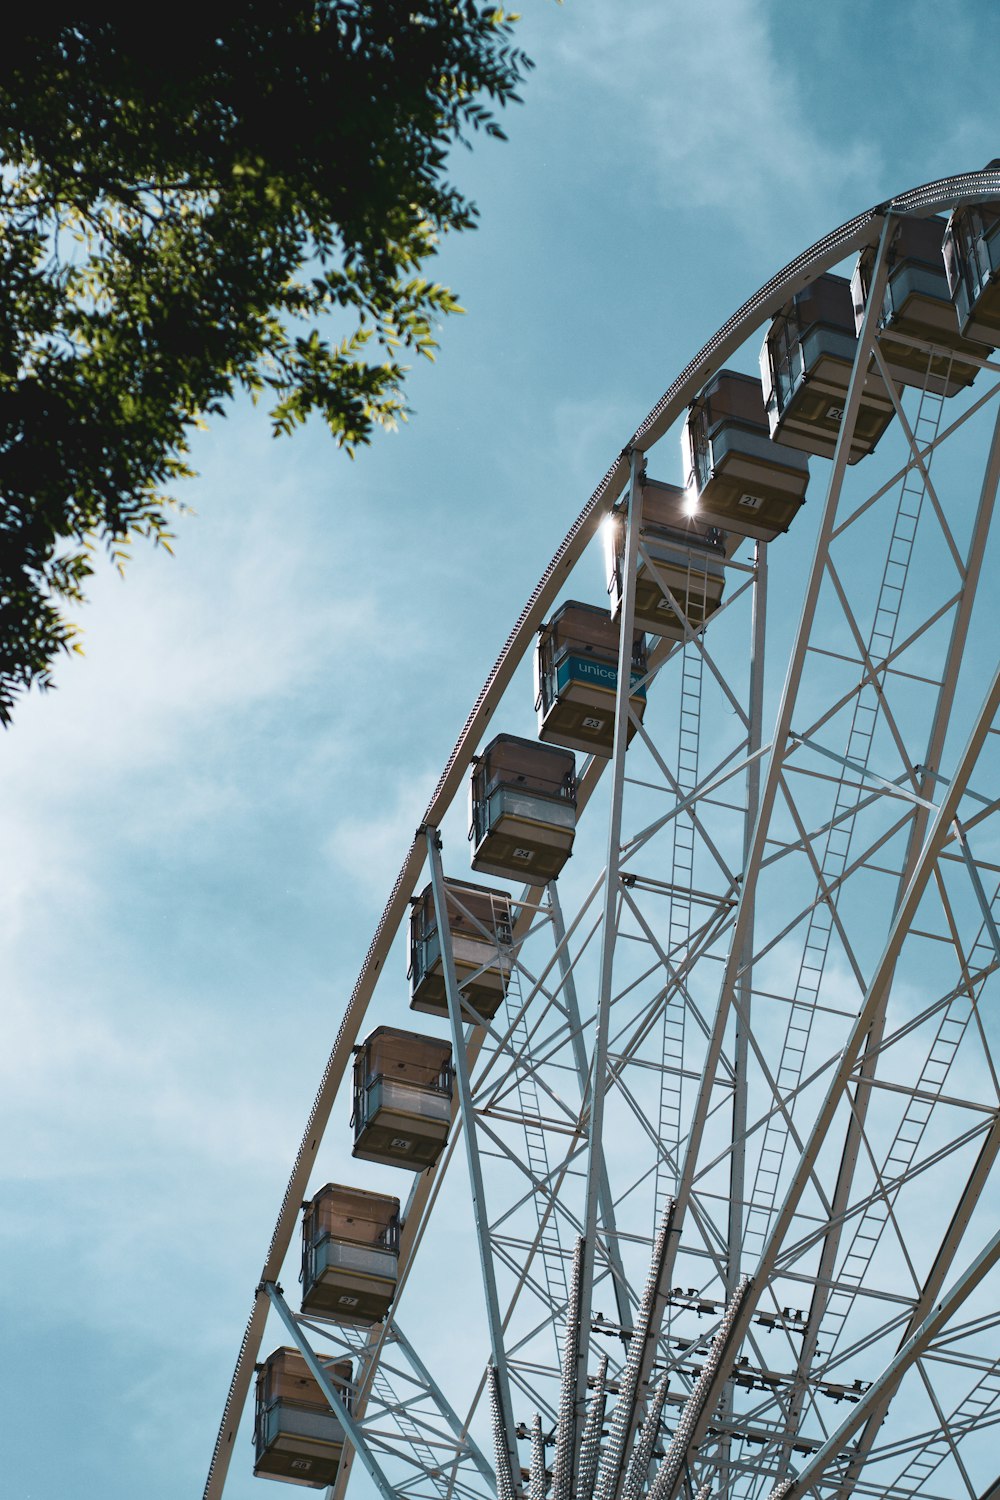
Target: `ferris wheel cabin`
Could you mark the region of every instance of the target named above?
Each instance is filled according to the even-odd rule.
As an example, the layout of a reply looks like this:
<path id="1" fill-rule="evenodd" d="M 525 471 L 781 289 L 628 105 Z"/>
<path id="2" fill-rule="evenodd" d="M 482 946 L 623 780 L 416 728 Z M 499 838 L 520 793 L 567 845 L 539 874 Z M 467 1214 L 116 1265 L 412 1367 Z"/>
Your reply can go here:
<path id="1" fill-rule="evenodd" d="M 557 745 L 606 758 L 612 754 L 618 677 L 619 629 L 607 610 L 572 600 L 563 605 L 540 631 L 535 659 L 536 697 L 540 739 Z M 645 642 L 642 633 L 634 633 L 631 656 L 630 709 L 640 723 L 645 710 L 646 694 L 642 681 L 647 665 Z M 629 718 L 626 735 L 631 742 L 637 725 Z"/>
<path id="2" fill-rule="evenodd" d="M 327 1184 L 304 1206 L 302 1256 L 302 1311 L 345 1323 L 369 1326 L 384 1320 L 395 1294 L 397 1281 L 400 1203 L 398 1198 L 337 1184 Z"/>
<path id="3" fill-rule="evenodd" d="M 805 452 L 828 458 L 833 456 L 843 414 L 857 345 L 854 311 L 850 283 L 842 277 L 824 273 L 795 296 L 772 321 L 760 354 L 761 376 L 772 438 Z M 894 416 L 891 399 L 879 374 L 868 372 L 847 460 L 853 464 L 872 452 Z"/>
<path id="4" fill-rule="evenodd" d="M 686 637 L 685 621 L 692 631 L 701 629 L 720 604 L 725 585 L 725 542 L 719 530 L 694 512 L 686 491 L 678 486 L 648 479 L 643 481 L 640 541 L 649 561 L 641 558 L 636 573 L 635 625 L 657 636 L 680 640 Z M 613 615 L 617 616 L 622 605 L 626 539 L 626 514 L 624 508 L 611 511 L 606 538 L 606 565 Z"/>
<path id="5" fill-rule="evenodd" d="M 890 251 L 890 263 L 879 322 L 880 330 L 893 331 L 949 352 L 931 355 L 927 351 L 881 335 L 879 347 L 894 381 L 922 388 L 929 379 L 928 389 L 950 397 L 973 383 L 978 367 L 962 360 L 962 354 L 984 355 L 982 346 L 963 336 L 959 330 L 942 252 L 947 221 L 937 217 L 925 219 L 901 218 Z M 860 330 L 875 264 L 877 249 L 870 247 L 861 252 L 851 283 L 856 325 Z"/>
<path id="6" fill-rule="evenodd" d="M 809 477 L 808 460 L 802 452 L 772 439 L 759 379 L 733 371 L 721 370 L 691 405 L 684 431 L 684 453 L 688 479 L 688 493 L 697 496 L 697 519 L 747 536 L 769 541 L 787 529 L 804 500 Z"/>
<path id="7" fill-rule="evenodd" d="M 544 884 L 558 876 L 572 852 L 576 822 L 575 758 L 571 752 L 502 733 L 496 737 L 476 760 L 471 783 L 471 815 L 472 865 L 476 871 Z"/>
<path id="8" fill-rule="evenodd" d="M 492 1019 L 504 999 L 511 970 L 512 917 L 510 893 L 446 878 L 445 885 L 454 964 L 462 995 L 465 1020 Z M 410 920 L 410 957 L 411 1009 L 446 1017 L 448 1013 L 442 947 L 432 888 L 429 884 L 413 902 Z"/>
<path id="9" fill-rule="evenodd" d="M 254 1475 L 319 1489 L 334 1484 L 345 1440 L 344 1430 L 298 1349 L 279 1348 L 257 1370 L 254 1437 L 255 1454 Z M 351 1362 L 343 1361 L 328 1366 L 329 1378 L 342 1394 L 346 1405 L 350 1405 Z"/>
<path id="10" fill-rule="evenodd" d="M 961 335 L 988 347 L 979 351 L 981 355 L 1000 344 L 1000 215 L 980 207 L 969 206 L 955 210 L 949 218 L 944 236 L 943 253 L 947 279 Z"/>
<path id="11" fill-rule="evenodd" d="M 453 1084 L 452 1045 L 436 1038 L 380 1026 L 355 1050 L 353 1097 L 354 1156 L 360 1159 L 422 1171 L 436 1163 L 446 1143 L 450 1124 Z"/>

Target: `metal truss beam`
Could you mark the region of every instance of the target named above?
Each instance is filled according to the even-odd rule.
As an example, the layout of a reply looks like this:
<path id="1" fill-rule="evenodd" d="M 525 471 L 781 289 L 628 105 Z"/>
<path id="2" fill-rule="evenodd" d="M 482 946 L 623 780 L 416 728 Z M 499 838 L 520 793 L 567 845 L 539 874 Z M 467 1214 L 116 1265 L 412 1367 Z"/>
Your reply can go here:
<path id="1" fill-rule="evenodd" d="M 900 878 L 897 903 L 901 900 L 917 863 L 938 792 L 929 768 L 938 768 L 951 715 L 961 662 L 966 648 L 974 599 L 994 510 L 1000 474 L 1000 412 L 995 422 L 979 497 L 976 516 L 963 571 L 963 586 L 953 620 L 947 655 L 924 758 L 917 803 Z M 877 1017 L 865 1041 L 861 1075 L 858 1079 L 833 1195 L 830 1232 L 825 1238 L 818 1271 L 817 1287 L 810 1304 L 809 1317 L 796 1372 L 797 1395 L 781 1461 L 787 1466 L 809 1370 L 819 1341 L 821 1326 L 829 1301 L 828 1285 L 839 1253 L 846 1208 L 850 1199 L 871 1093 L 865 1085 L 873 1076 L 884 1029 L 884 1012 Z"/>
<path id="2" fill-rule="evenodd" d="M 913 1337 L 922 1321 L 928 1316 L 941 1291 L 974 1210 L 986 1186 L 1000 1150 L 1000 1115 L 998 1113 L 980 1150 L 974 1167 L 944 1236 L 934 1263 L 922 1287 L 919 1299 L 906 1325 L 900 1349 Z M 836 1500 L 848 1500 L 874 1444 L 889 1407 L 892 1392 L 887 1390 L 879 1400 L 872 1402 L 861 1434 L 837 1492 Z"/>
<path id="3" fill-rule="evenodd" d="M 617 1237 L 616 1215 L 608 1171 L 601 1141 L 601 1154 L 596 1163 L 598 1205 L 606 1236 L 608 1258 L 612 1268 L 614 1293 L 623 1343 L 629 1338 L 632 1329 L 631 1308 L 628 1283 Z M 548 888 L 553 930 L 571 1034 L 571 1044 L 582 1096 L 586 1087 L 589 1068 L 584 1042 L 574 973 L 566 948 L 566 930 L 556 884 L 552 882 Z"/>
<path id="4" fill-rule="evenodd" d="M 933 873 L 942 848 L 949 837 L 964 792 L 1000 706 L 1000 671 L 998 667 L 964 751 L 919 856 L 858 1015 L 825 1098 L 820 1107 L 753 1277 L 758 1290 L 769 1283 L 777 1265 L 778 1258 L 803 1194 L 835 1116 L 849 1088 L 858 1061 L 872 1027 L 884 1010 L 899 954 Z M 748 1330 L 756 1305 L 756 1295 L 749 1295 L 740 1309 L 733 1330 L 735 1348 Z M 723 1368 L 716 1377 L 711 1395 L 717 1401 L 726 1372 Z M 694 1431 L 693 1445 L 700 1439 L 701 1430 Z"/>
<path id="5" fill-rule="evenodd" d="M 678 1188 L 677 1224 L 681 1232 L 691 1194 L 732 1003 L 744 957 L 746 937 L 753 917 L 757 885 L 784 762 L 792 741 L 791 722 L 805 661 L 806 648 L 815 617 L 829 546 L 862 395 L 864 376 L 876 330 L 876 306 L 880 306 L 887 273 L 886 252 L 891 230 L 891 220 L 883 223 L 878 257 L 864 322 L 858 340 L 848 397 L 843 410 L 825 506 L 807 585 L 795 644 L 790 658 L 772 740 L 772 752 L 761 792 L 758 816 L 750 844 L 731 947 L 722 984 L 713 1032 L 704 1067 L 704 1080 L 695 1106 L 681 1181 Z"/>
<path id="6" fill-rule="evenodd" d="M 609 815 L 595 1032 L 588 1090 L 584 1098 L 582 1117 L 586 1124 L 590 1143 L 587 1173 L 580 1286 L 581 1316 L 584 1328 L 589 1329 L 592 1311 L 603 1157 L 603 1125 L 608 1063 L 608 1044 L 615 945 L 624 775 L 635 611 L 637 563 L 642 513 L 643 457 L 636 448 L 630 455 L 630 480 L 619 633 L 618 668 Z M 574 1422 L 579 1428 L 585 1419 L 587 1392 L 586 1358 L 590 1341 L 583 1336 L 579 1343 Z M 575 1432 L 571 1451 L 576 1452 Z"/>
<path id="7" fill-rule="evenodd" d="M 451 1026 L 456 1084 L 465 1142 L 475 1225 L 495 1378 L 494 1395 L 496 1404 L 497 1444 L 503 1443 L 513 1480 L 514 1496 L 520 1495 L 520 1467 L 516 1447 L 515 1430 L 495 1272 L 493 1250 L 490 1238 L 485 1188 L 477 1137 L 477 1124 L 472 1098 L 466 1040 L 462 1018 L 462 998 L 455 970 L 449 917 L 440 852 L 440 839 L 435 827 L 425 829 L 436 920 L 440 939 L 448 1012 Z"/>
<path id="8" fill-rule="evenodd" d="M 874 1381 L 837 1430 L 793 1480 L 778 1484 L 772 1492 L 771 1500 L 800 1500 L 817 1486 L 832 1461 L 844 1452 L 846 1445 L 879 1405 L 890 1399 L 907 1372 L 946 1327 L 951 1318 L 1000 1260 L 1000 1231 L 998 1231 L 948 1292 L 904 1343 L 879 1377 Z"/>

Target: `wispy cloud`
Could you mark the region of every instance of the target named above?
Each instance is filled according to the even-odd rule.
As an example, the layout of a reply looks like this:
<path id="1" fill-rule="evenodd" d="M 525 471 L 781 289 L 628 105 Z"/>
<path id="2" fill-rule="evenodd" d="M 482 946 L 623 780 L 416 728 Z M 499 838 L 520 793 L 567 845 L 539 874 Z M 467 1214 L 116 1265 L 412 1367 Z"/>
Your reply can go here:
<path id="1" fill-rule="evenodd" d="M 766 219 L 782 204 L 804 221 L 820 206 L 827 214 L 843 188 L 866 182 L 877 159 L 877 149 L 862 138 L 830 140 L 821 135 L 810 113 L 806 81 L 796 72 L 794 48 L 779 54 L 769 8 L 756 0 L 718 0 L 709 11 L 690 3 L 609 6 L 583 0 L 587 24 L 567 29 L 559 47 L 564 66 L 586 80 L 595 96 L 614 103 L 617 128 L 634 142 L 630 170 L 647 176 L 648 186 L 674 209 L 733 211 L 750 236 L 764 237 Z"/>
<path id="2" fill-rule="evenodd" d="M 260 456 L 250 444 L 242 462 L 231 466 L 216 495 L 205 485 L 198 515 L 180 520 L 176 559 L 149 551 L 137 553 L 124 582 L 106 568 L 94 578 L 91 604 L 83 613 L 86 656 L 58 664 L 56 693 L 22 701 L 13 731 L 0 740 L 3 762 L 0 794 L 4 879 L 0 887 L 0 937 L 7 941 L 84 915 L 101 897 L 107 871 L 97 861 L 131 848 L 153 858 L 181 845 L 205 850 L 230 820 L 251 815 L 265 783 L 269 804 L 295 805 L 329 787 L 365 754 L 362 732 L 372 673 L 381 659 L 401 649 L 398 634 L 381 627 L 377 575 L 350 568 L 358 549 L 350 512 L 321 527 L 323 496 L 305 504 L 271 491 L 268 505 L 241 508 L 235 498 Z M 383 575 L 403 576 L 408 563 L 385 549 Z M 296 728 L 303 704 L 313 707 L 309 734 Z M 283 509 L 298 518 L 295 526 L 280 524 Z"/>
<path id="3" fill-rule="evenodd" d="M 387 897 L 435 785 L 436 775 L 429 767 L 420 772 L 405 776 L 393 788 L 387 788 L 384 810 L 378 816 L 344 817 L 339 819 L 325 846 L 330 863 L 373 901 Z"/>
<path id="4" fill-rule="evenodd" d="M 116 1139 L 119 1152 L 151 1164 L 162 1157 L 195 1156 L 238 1167 L 280 1157 L 273 1139 L 282 1133 L 269 1102 L 259 1099 L 236 1066 L 221 1080 L 211 1078 L 207 1059 L 227 1048 L 241 1051 L 246 1044 L 234 1039 L 231 1028 L 186 1006 L 160 1007 L 148 996 L 140 1014 L 128 1018 L 95 1012 L 69 993 L 59 997 L 26 988 L 7 999 L 4 1010 L 5 1045 L 0 1060 L 4 1109 L 20 1147 L 15 1156 L 7 1158 L 1 1173 L 10 1180 L 83 1177 L 105 1169 L 107 1141 Z M 37 1109 L 43 1096 L 49 1101 L 46 1110 Z"/>
<path id="5" fill-rule="evenodd" d="M 189 1277 L 219 1277 L 218 1247 L 231 1235 L 234 1201 L 253 1210 L 263 1193 L 271 1198 L 251 1243 L 239 1248 L 240 1260 L 258 1260 L 300 1123 L 285 1088 L 262 1093 L 253 1067 L 253 1041 L 234 1034 L 230 1021 L 199 1016 L 190 1007 L 158 1006 L 150 996 L 138 996 L 133 1015 L 98 1014 L 79 997 L 26 987 L 5 999 L 0 1079 L 3 1138 L 17 1146 L 5 1155 L 3 1172 L 5 1208 L 0 1233 L 8 1263 L 17 1264 L 25 1244 L 38 1238 L 33 1274 L 46 1279 L 45 1316 L 92 1327 L 104 1343 L 112 1333 L 148 1339 L 150 1352 L 191 1341 L 188 1319 L 163 1320 L 165 1290 Z M 75 1274 L 66 1278 L 58 1267 L 70 1254 Z M 39 1204 L 48 1204 L 40 1239 Z"/>

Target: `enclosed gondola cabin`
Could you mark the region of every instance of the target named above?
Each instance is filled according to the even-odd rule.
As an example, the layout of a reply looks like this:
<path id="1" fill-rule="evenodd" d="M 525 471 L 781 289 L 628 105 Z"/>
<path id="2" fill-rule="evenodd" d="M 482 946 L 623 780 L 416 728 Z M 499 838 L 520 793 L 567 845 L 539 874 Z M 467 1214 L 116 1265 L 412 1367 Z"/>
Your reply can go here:
<path id="1" fill-rule="evenodd" d="M 277 1348 L 257 1371 L 254 1440 L 255 1452 L 254 1475 L 319 1489 L 335 1484 L 345 1438 L 344 1430 L 300 1352 L 291 1348 Z M 349 1408 L 352 1367 L 348 1360 L 326 1366 L 329 1378 Z"/>
<path id="2" fill-rule="evenodd" d="M 465 1020 L 492 1019 L 504 998 L 511 970 L 511 901 L 509 893 L 450 879 L 445 881 L 454 965 L 462 996 Z M 410 957 L 411 1009 L 441 1016 L 448 1016 L 443 950 L 432 888 L 429 884 L 413 902 L 410 921 Z"/>
<path id="3" fill-rule="evenodd" d="M 640 540 L 649 562 L 641 557 L 636 571 L 635 626 L 652 634 L 680 641 L 687 636 L 685 625 L 698 632 L 720 605 L 725 586 L 725 546 L 722 531 L 695 514 L 688 492 L 678 486 L 646 479 L 642 486 Z M 604 536 L 608 587 L 614 617 L 620 613 L 623 599 L 627 521 L 624 508 L 613 510 Z"/>
<path id="4" fill-rule="evenodd" d="M 524 880 L 540 885 L 556 879 L 572 852 L 576 820 L 575 757 L 565 750 L 504 734 L 497 736 L 476 760 L 471 783 L 471 812 L 472 868 L 487 874 Z"/>
<path id="5" fill-rule="evenodd" d="M 350 1324 L 369 1326 L 384 1320 L 396 1292 L 399 1243 L 399 1198 L 337 1184 L 326 1184 L 304 1208 L 302 1256 L 302 1312 Z"/>
<path id="6" fill-rule="evenodd" d="M 954 211 L 948 222 L 943 241 L 943 257 L 950 294 L 955 311 L 959 334 L 987 347 L 979 351 L 984 356 L 990 349 L 1000 346 L 1000 214 L 977 206 L 968 206 Z"/>
<path id="7" fill-rule="evenodd" d="M 888 251 L 889 267 L 878 325 L 880 351 L 892 379 L 900 384 L 926 388 L 932 393 L 950 396 L 972 384 L 979 367 L 962 360 L 962 354 L 983 357 L 983 347 L 962 336 L 958 328 L 942 252 L 947 221 L 936 217 L 923 219 L 901 218 Z M 878 250 L 870 246 L 861 252 L 851 283 L 856 329 L 860 332 Z M 889 336 L 894 332 L 934 346 L 940 354 L 911 346 Z"/>
<path id="8" fill-rule="evenodd" d="M 823 274 L 796 295 L 772 321 L 760 355 L 762 383 L 771 436 L 784 444 L 818 456 L 832 457 L 841 425 L 857 344 L 850 283 L 842 277 Z M 866 375 L 848 458 L 853 464 L 872 452 L 893 418 L 893 405 L 880 375 L 870 370 Z"/>
<path id="9" fill-rule="evenodd" d="M 759 379 L 724 369 L 711 380 L 690 408 L 684 431 L 684 450 L 688 479 L 688 495 L 696 498 L 696 515 L 700 521 L 746 536 L 769 541 L 786 530 L 804 501 L 809 476 L 808 461 L 802 452 L 772 439 Z"/>
<path id="10" fill-rule="evenodd" d="M 380 1026 L 355 1050 L 353 1115 L 354 1139 L 353 1155 L 360 1159 L 422 1171 L 436 1164 L 448 1137 L 453 1086 L 452 1052 L 450 1044 L 436 1038 Z"/>
<path id="11" fill-rule="evenodd" d="M 540 631 L 536 655 L 536 708 L 539 718 L 539 738 L 573 750 L 609 757 L 613 748 L 619 653 L 619 628 L 606 609 L 573 601 L 564 604 Z M 642 681 L 647 665 L 644 635 L 637 632 L 633 637 L 631 656 L 630 709 L 640 723 L 645 710 L 646 694 Z M 630 716 L 627 725 L 627 738 L 630 742 L 637 727 Z"/>

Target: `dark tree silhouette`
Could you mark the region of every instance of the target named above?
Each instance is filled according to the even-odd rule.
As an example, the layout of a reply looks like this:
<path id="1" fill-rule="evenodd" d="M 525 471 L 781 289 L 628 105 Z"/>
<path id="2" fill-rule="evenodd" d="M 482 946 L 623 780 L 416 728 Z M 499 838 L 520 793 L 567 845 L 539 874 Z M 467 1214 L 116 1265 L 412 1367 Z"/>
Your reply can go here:
<path id="1" fill-rule="evenodd" d="M 135 536 L 169 543 L 172 482 L 187 474 L 187 435 L 240 389 L 267 400 L 275 433 L 287 433 L 315 412 L 348 451 L 405 416 L 402 388 L 407 354 L 433 355 L 435 320 L 458 307 L 454 294 L 421 273 L 443 232 L 472 228 L 476 209 L 447 179 L 447 150 L 479 130 L 501 136 L 491 110 L 512 101 L 530 62 L 511 42 L 511 21 L 500 8 L 457 0 L 350 0 L 305 4 L 245 0 L 239 7 L 205 4 L 179 24 L 170 13 L 145 8 L 127 18 L 76 22 L 7 20 L 0 60 L 0 720 L 7 724 L 18 691 L 50 685 L 54 657 L 76 645 L 76 628 L 61 611 L 81 599 L 96 553 L 104 549 L 120 567 Z"/>

